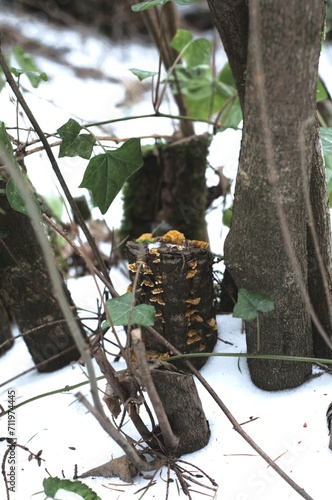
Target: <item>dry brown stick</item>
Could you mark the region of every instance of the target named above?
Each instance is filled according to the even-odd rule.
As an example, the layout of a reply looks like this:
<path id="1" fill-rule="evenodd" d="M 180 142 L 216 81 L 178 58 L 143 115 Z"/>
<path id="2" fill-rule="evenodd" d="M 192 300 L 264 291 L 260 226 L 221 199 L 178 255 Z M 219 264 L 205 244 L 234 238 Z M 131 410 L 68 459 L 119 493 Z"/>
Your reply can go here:
<path id="1" fill-rule="evenodd" d="M 241 436 L 279 475 L 283 479 L 300 495 L 307 500 L 314 500 L 311 496 L 307 494 L 303 488 L 302 488 L 285 473 L 256 443 L 242 428 L 233 415 L 214 390 L 206 380 L 194 366 L 188 361 L 184 361 L 188 368 L 196 377 L 207 391 L 212 397 L 221 409 L 230 422 L 232 423 L 233 427 Z M 152 327 L 145 327 L 158 341 L 162 343 L 173 353 L 177 355 L 181 355 L 180 352 Z"/>
<path id="2" fill-rule="evenodd" d="M 125 406 L 126 402 L 127 404 L 128 397 L 118 378 L 118 374 L 111 365 L 108 361 L 104 352 L 100 346 L 97 346 L 94 352 L 94 356 L 99 366 L 101 371 L 105 377 L 107 382 L 114 391 L 121 402 Z M 133 407 L 130 413 L 130 417 L 137 430 L 145 441 L 151 439 L 152 435 L 141 419 L 134 406 Z"/>
<path id="3" fill-rule="evenodd" d="M 129 459 L 136 468 L 141 471 L 153 471 L 160 468 L 164 463 L 164 461 L 158 458 L 155 459 L 150 462 L 143 460 L 134 448 L 120 433 L 116 428 L 110 421 L 110 420 L 96 410 L 80 392 L 75 395 L 75 396 L 92 414 L 98 421 L 101 426 L 114 440 L 123 450 L 126 454 Z"/>
<path id="4" fill-rule="evenodd" d="M 157 417 L 166 448 L 170 451 L 175 451 L 179 442 L 179 438 L 174 435 L 161 400 L 154 384 L 150 371 L 147 360 L 145 346 L 142 340 L 141 331 L 139 327 L 131 331 L 132 344 L 136 357 L 136 362 L 142 382 L 146 389 Z"/>
<path id="5" fill-rule="evenodd" d="M 167 71 L 171 68 L 174 62 L 176 55 L 170 47 L 170 42 L 178 27 L 178 18 L 176 8 L 172 2 L 168 2 L 163 8 L 162 14 L 166 21 L 164 28 L 160 23 L 160 19 L 158 17 L 158 13 L 157 9 L 148 9 L 143 13 L 146 24 L 151 34 L 155 44 L 160 53 L 160 57 Z M 188 116 L 186 105 L 178 83 L 176 79 L 176 71 L 173 71 L 178 89 L 177 93 L 173 92 L 173 96 L 178 107 L 180 115 Z M 194 134 L 194 127 L 191 122 L 181 121 L 180 124 L 181 130 L 184 136 L 190 136 Z M 157 96 L 160 83 L 160 67 L 157 84 L 156 95 Z M 157 108 L 155 112 L 159 112 Z"/>

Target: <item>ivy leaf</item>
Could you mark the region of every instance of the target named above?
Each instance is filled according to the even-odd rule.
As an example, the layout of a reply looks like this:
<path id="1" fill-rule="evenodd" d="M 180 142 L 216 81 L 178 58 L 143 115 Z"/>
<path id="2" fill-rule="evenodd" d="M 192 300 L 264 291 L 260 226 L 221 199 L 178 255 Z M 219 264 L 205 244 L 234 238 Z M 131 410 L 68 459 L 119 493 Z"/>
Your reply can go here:
<path id="1" fill-rule="evenodd" d="M 131 9 L 136 12 L 143 11 L 151 7 L 157 6 L 158 5 L 162 5 L 166 4 L 169 0 L 151 0 L 149 1 L 141 2 L 141 3 L 131 6 Z M 198 2 L 198 0 L 171 0 L 178 5 L 187 5 L 194 4 Z"/>
<path id="2" fill-rule="evenodd" d="M 149 305 L 145 304 L 140 304 L 134 307 L 131 321 L 135 324 L 142 326 L 153 326 L 155 321 L 155 317 L 156 311 L 154 307 L 154 306 Z"/>
<path id="3" fill-rule="evenodd" d="M 89 487 L 80 481 L 73 481 L 65 479 L 60 479 L 57 477 L 44 478 L 43 482 L 44 492 L 49 498 L 54 499 L 59 489 L 62 489 L 66 491 L 76 493 L 81 496 L 83 500 L 101 500 L 101 498 Z"/>
<path id="4" fill-rule="evenodd" d="M 26 75 L 28 78 L 33 87 L 36 88 L 38 87 L 40 82 L 43 81 L 47 81 L 48 79 L 47 75 L 45 72 L 33 71 L 25 71 L 14 67 L 10 67 L 11 71 L 14 75 L 18 77 L 22 75 Z"/>
<path id="5" fill-rule="evenodd" d="M 59 158 L 67 156 L 70 157 L 79 156 L 85 159 L 90 159 L 95 141 L 94 137 L 90 134 L 81 134 L 80 136 L 81 127 L 78 122 L 73 119 L 69 119 L 67 123 L 62 126 L 57 130 L 62 140 L 59 153 Z"/>
<path id="6" fill-rule="evenodd" d="M 15 46 L 12 48 L 12 52 L 21 69 L 11 68 L 11 70 L 17 77 L 24 73 L 28 78 L 31 84 L 34 88 L 38 87 L 42 80 L 47 82 L 47 75 L 39 70 L 31 56 L 25 50 L 22 46 Z"/>
<path id="7" fill-rule="evenodd" d="M 193 40 L 193 36 L 192 35 L 188 30 L 182 29 L 177 29 L 176 33 L 170 43 L 171 47 L 175 49 L 177 52 L 181 52 L 187 44 L 188 44 Z"/>
<path id="8" fill-rule="evenodd" d="M 229 62 L 226 62 L 221 71 L 219 74 L 218 79 L 225 84 L 226 84 L 232 87 L 236 88 L 236 86 L 234 78 L 230 67 Z"/>
<path id="9" fill-rule="evenodd" d="M 200 0 L 172 0 L 178 5 L 189 5 L 197 3 Z"/>
<path id="10" fill-rule="evenodd" d="M 320 133 L 322 144 L 324 156 L 326 156 L 330 154 L 332 154 L 332 127 L 327 127 L 325 128 L 320 128 Z"/>
<path id="11" fill-rule="evenodd" d="M 269 296 L 262 294 L 251 292 L 243 288 L 240 288 L 238 294 L 238 299 L 237 303 L 234 308 L 233 313 L 233 317 L 240 318 L 244 320 L 249 322 L 255 319 L 259 312 L 271 312 L 274 308 L 274 302 Z"/>
<path id="12" fill-rule="evenodd" d="M 317 82 L 316 97 L 316 102 L 318 102 L 324 100 L 328 98 L 328 95 L 324 86 L 320 78 L 319 77 Z"/>
<path id="13" fill-rule="evenodd" d="M 149 8 L 159 5 L 161 5 L 165 4 L 165 3 L 170 0 L 149 0 L 151 1 L 147 1 L 136 4 L 131 6 L 131 10 L 135 12 L 138 12 L 146 10 Z"/>
<path id="14" fill-rule="evenodd" d="M 26 206 L 25 202 L 19 190 L 11 177 L 10 177 L 6 185 L 6 195 L 9 203 L 12 209 L 17 211 L 25 215 L 29 215 Z M 15 158 L 13 149 L 12 144 L 6 130 L 4 122 L 0 121 L 0 143 L 4 148 L 13 165 L 17 170 L 23 181 L 25 179 Z M 26 181 L 27 188 L 31 190 L 31 185 Z M 38 207 L 39 207 L 37 200 L 35 200 Z"/>
<path id="15" fill-rule="evenodd" d="M 2 121 L 0 121 L 0 142 L 5 149 L 9 157 L 15 161 L 13 149 L 12 144 L 6 130 L 5 123 Z"/>
<path id="16" fill-rule="evenodd" d="M 329 203 L 330 209 L 332 206 L 332 155 L 328 155 L 326 156 L 325 157 L 325 167 L 327 182 L 329 199 Z"/>
<path id="17" fill-rule="evenodd" d="M 142 70 L 135 68 L 130 68 L 129 71 L 131 71 L 134 75 L 138 77 L 140 81 L 141 81 L 147 78 L 155 76 L 157 73 L 157 72 Z"/>
<path id="18" fill-rule="evenodd" d="M 127 325 L 131 320 L 131 323 L 144 326 L 153 326 L 155 319 L 155 308 L 149 305 L 143 304 L 138 305 L 131 308 L 132 302 L 132 293 L 126 293 L 124 295 L 110 299 L 105 303 L 110 314 L 113 324 L 117 326 Z M 110 325 L 108 320 L 105 320 L 102 325 L 102 329 Z"/>
<path id="19" fill-rule="evenodd" d="M 140 140 L 134 138 L 128 140 L 120 147 L 114 151 L 109 151 L 103 154 L 98 155 L 91 159 L 84 174 L 83 179 L 79 187 L 89 189 L 92 194 L 93 200 L 104 215 L 127 179 L 144 164 L 140 144 Z"/>
<path id="20" fill-rule="evenodd" d="M 184 51 L 182 56 L 186 63 L 188 69 L 193 68 L 204 65 L 208 65 L 210 60 L 211 52 L 211 42 L 205 38 L 201 38 L 194 40 L 191 33 L 187 30 L 182 29 L 178 29 L 170 44 L 173 48 L 179 52 Z"/>

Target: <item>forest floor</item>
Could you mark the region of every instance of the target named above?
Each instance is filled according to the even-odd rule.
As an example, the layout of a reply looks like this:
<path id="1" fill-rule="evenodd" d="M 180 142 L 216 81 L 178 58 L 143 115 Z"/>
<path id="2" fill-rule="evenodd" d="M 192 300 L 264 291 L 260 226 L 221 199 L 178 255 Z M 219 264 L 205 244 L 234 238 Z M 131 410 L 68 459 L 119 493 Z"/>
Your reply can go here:
<path id="1" fill-rule="evenodd" d="M 201 372 L 244 429 L 273 460 L 315 500 L 327 500 L 331 487 L 332 452 L 328 448 L 328 432 L 325 413 L 332 399 L 331 374 L 315 366 L 313 377 L 299 388 L 277 392 L 266 392 L 255 387 L 251 381 L 245 359 L 235 356 L 246 351 L 245 337 L 240 320 L 221 314 L 218 319 L 218 340 L 215 353 L 235 353 L 234 357 L 212 357 Z M 62 29 L 41 25 L 34 19 L 16 19 L 11 14 L 1 13 L 0 22 L 17 29 L 21 26 L 33 37 L 40 37 L 41 30 L 48 45 L 66 49 L 65 63 L 40 56 L 36 59 L 40 68 L 49 75 L 49 81 L 36 90 L 21 80 L 26 89 L 26 97 L 42 128 L 48 132 L 54 131 L 72 117 L 85 123 L 132 115 L 148 114 L 150 110 L 149 89 L 137 83 L 127 68 L 136 65 L 144 49 L 144 69 L 155 69 L 156 55 L 153 49 L 129 44 L 112 44 L 104 39 Z M 36 453 L 41 449 L 44 460 L 40 466 L 23 450 L 17 451 L 16 490 L 9 500 L 43 499 L 42 487 L 42 480 L 49 476 L 72 478 L 76 464 L 79 474 L 122 454 L 119 448 L 77 400 L 73 389 L 37 399 L 18 408 L 15 413 L 15 435 L 17 442 Z M 191 495 L 193 500 L 208 498 L 231 500 L 294 500 L 301 497 L 263 461 L 237 433 L 220 409 L 201 385 L 197 385 L 211 432 L 210 442 L 205 448 L 182 458 L 188 463 L 185 467 L 195 480 L 213 489 L 203 488 L 192 482 Z M 33 370 L 23 375 L 33 364 L 23 341 L 20 337 L 12 349 L 0 358 L 0 404 L 7 410 L 9 391 L 15 391 L 15 403 L 20 404 L 32 398 L 86 381 L 85 369 L 77 363 L 51 374 L 40 374 Z M 116 478 L 92 478 L 84 480 L 103 500 L 140 499 L 149 481 L 149 477 L 139 476 L 128 486 Z M 214 166 L 224 165 L 225 176 L 235 178 L 241 132 L 232 130 L 217 136 L 211 147 L 210 162 Z M 162 119 L 131 120 L 102 128 L 99 132 L 120 137 L 134 137 L 138 135 L 173 134 L 173 124 Z M 35 154 L 27 159 L 28 172 L 37 190 L 48 197 L 57 195 L 56 182 L 44 156 Z M 91 276 L 67 280 L 77 307 L 96 312 L 97 292 Z M 220 254 L 227 231 L 221 224 L 222 205 L 219 201 L 207 215 L 209 234 L 212 250 Z M 87 163 L 80 159 L 61 159 L 61 169 L 74 195 L 81 195 L 80 182 Z M 6 89 L 0 95 L 1 117 L 8 126 L 16 126 L 16 108 Z M 155 484 L 146 491 L 144 500 L 165 498 L 167 472 L 164 468 L 158 473 Z M 122 216 L 120 195 L 105 216 L 110 228 L 119 228 Z M 127 279 L 117 267 L 111 272 L 114 285 L 120 293 L 126 291 Z M 169 499 L 185 498 L 173 473 Z M 8 420 L 6 416 L 0 419 L 0 437 L 8 437 Z M 61 491 L 55 497 L 59 500 L 80 499 L 74 494 Z M 199 467 L 218 484 L 217 489 L 206 479 L 194 467 Z M 332 58 L 326 50 L 330 63 L 322 68 L 322 74 L 331 75 Z M 124 368 L 122 361 L 114 362 L 115 352 L 109 355 L 116 370 Z M 128 421 L 124 429 L 134 438 L 139 438 Z M 6 498 L 4 482 L 0 482 L 0 499 Z M 83 385 L 79 390 L 89 398 L 89 385 Z M 7 444 L 4 440 L 0 445 L 0 457 L 4 454 Z M 88 68 L 88 78 L 77 77 Z M 103 379 L 99 387 L 106 388 Z M 20 124 L 28 125 L 23 117 Z M 207 130 L 197 127 L 199 133 Z M 96 374 L 101 374 L 95 364 Z"/>

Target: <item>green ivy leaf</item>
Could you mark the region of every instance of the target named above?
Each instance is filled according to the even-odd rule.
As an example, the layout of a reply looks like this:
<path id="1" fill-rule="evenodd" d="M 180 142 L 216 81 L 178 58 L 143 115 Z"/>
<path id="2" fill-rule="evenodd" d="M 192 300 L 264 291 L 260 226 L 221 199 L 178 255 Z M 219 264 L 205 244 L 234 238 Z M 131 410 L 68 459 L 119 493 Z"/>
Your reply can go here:
<path id="1" fill-rule="evenodd" d="M 2 121 L 0 121 L 0 141 L 2 145 L 5 149 L 9 157 L 13 159 L 13 161 L 15 161 L 12 144 L 6 130 L 5 123 Z"/>
<path id="2" fill-rule="evenodd" d="M 91 159 L 87 167 L 82 181 L 79 187 L 89 189 L 92 194 L 93 200 L 104 215 L 127 179 L 144 164 L 140 144 L 140 140 L 134 138 L 128 140 L 120 147 L 114 151 L 110 151 L 103 154 L 98 155 Z"/>
<path id="3" fill-rule="evenodd" d="M 199 0 L 173 0 L 174 2 L 175 3 L 179 5 L 189 5 L 193 4 L 198 3 Z"/>
<path id="4" fill-rule="evenodd" d="M 132 293 L 126 293 L 124 295 L 110 299 L 105 303 L 112 319 L 114 325 L 117 326 L 127 325 L 131 320 L 131 323 L 144 326 L 153 326 L 155 319 L 155 309 L 153 306 L 142 304 L 135 306 L 131 309 L 132 301 Z M 110 325 L 108 320 L 105 320 L 102 325 L 102 329 Z"/>
<path id="5" fill-rule="evenodd" d="M 157 73 L 157 72 L 142 70 L 135 68 L 130 68 L 129 71 L 131 71 L 134 75 L 138 77 L 140 81 L 141 81 L 147 78 L 155 76 Z"/>
<path id="6" fill-rule="evenodd" d="M 233 313 L 233 317 L 241 318 L 245 321 L 249 322 L 255 319 L 259 312 L 271 312 L 274 308 L 274 302 L 269 296 L 262 294 L 251 292 L 241 287 L 238 292 L 238 299 L 237 303 L 234 308 Z"/>
<path id="7" fill-rule="evenodd" d="M 101 498 L 89 487 L 80 481 L 73 481 L 65 479 L 60 479 L 57 477 L 44 478 L 43 482 L 44 492 L 49 498 L 54 499 L 56 494 L 59 489 L 62 489 L 66 491 L 76 493 L 81 496 L 83 500 L 101 500 Z"/>
<path id="8" fill-rule="evenodd" d="M 324 100 L 328 98 L 328 95 L 324 86 L 320 78 L 319 77 L 317 82 L 316 97 L 316 102 L 318 102 Z"/>
<path id="9" fill-rule="evenodd" d="M 24 200 L 21 195 L 20 191 L 17 188 L 12 178 L 10 178 L 7 183 L 6 186 L 6 196 L 11 207 L 14 210 L 28 216 L 29 214 Z"/>
<path id="10" fill-rule="evenodd" d="M 36 89 L 42 81 L 47 81 L 47 76 L 44 72 L 40 72 L 30 54 L 26 52 L 24 48 L 20 46 L 15 46 L 12 48 L 12 52 L 21 69 L 11 68 L 11 70 L 17 77 L 24 73 L 28 78 L 31 84 Z"/>
<path id="11" fill-rule="evenodd" d="M 57 130 L 62 140 L 59 153 L 59 158 L 67 156 L 68 157 L 80 156 L 85 159 L 90 159 L 95 142 L 95 138 L 90 134 L 81 134 L 80 136 L 81 127 L 77 121 L 73 119 L 69 119 L 67 123 L 62 126 Z"/>
<path id="12" fill-rule="evenodd" d="M 157 6 L 158 5 L 162 5 L 166 4 L 169 0 L 151 0 L 149 1 L 141 2 L 141 3 L 131 6 L 131 9 L 136 12 L 145 10 L 151 7 Z M 194 4 L 198 2 L 198 0 L 171 0 L 175 3 L 179 5 L 187 5 Z"/>
<path id="13" fill-rule="evenodd" d="M 324 156 L 326 156 L 330 154 L 332 154 L 332 127 L 327 127 L 325 128 L 320 128 L 320 133 L 322 144 Z"/>
<path id="14" fill-rule="evenodd" d="M 190 43 L 193 39 L 193 37 L 191 33 L 187 30 L 183 29 L 177 29 L 176 33 L 170 43 L 171 47 L 175 49 L 179 53 L 183 50 L 186 45 Z"/>
<path id="15" fill-rule="evenodd" d="M 25 215 L 29 215 L 26 207 L 25 202 L 19 190 L 11 177 L 10 177 L 6 185 L 6 195 L 9 203 L 12 209 L 17 211 Z M 23 181 L 25 179 L 15 158 L 13 149 L 12 144 L 8 135 L 6 129 L 4 122 L 0 121 L 0 142 L 4 148 L 13 165 L 21 176 Z M 27 188 L 31 190 L 31 186 L 27 180 L 26 182 Z M 37 200 L 35 200 L 38 207 L 39 207 Z"/>
<path id="16" fill-rule="evenodd" d="M 166 2 L 170 0 L 149 0 L 151 1 L 147 1 L 136 4 L 131 6 L 131 10 L 135 12 L 139 12 L 158 5 L 162 5 L 166 3 Z"/>
<path id="17" fill-rule="evenodd" d="M 156 311 L 154 307 L 154 306 L 149 305 L 145 304 L 140 304 L 136 306 L 135 306 L 133 310 L 133 314 L 131 320 L 134 324 L 142 326 L 153 326 L 155 321 L 155 317 Z"/>
<path id="18" fill-rule="evenodd" d="M 172 47 L 180 53 L 180 52 L 184 51 L 182 56 L 187 65 L 188 69 L 194 68 L 198 66 L 207 65 L 209 64 L 211 53 L 211 42 L 205 38 L 200 38 L 193 41 L 192 35 L 189 31 L 182 29 L 178 29 L 170 44 Z"/>
<path id="19" fill-rule="evenodd" d="M 223 225 L 229 228 L 231 227 L 231 223 L 233 214 L 233 206 L 231 206 L 223 211 L 223 215 L 222 220 Z"/>
<path id="20" fill-rule="evenodd" d="M 332 154 L 330 155 L 325 156 L 325 162 L 326 174 L 328 190 L 329 202 L 330 209 L 332 206 Z"/>

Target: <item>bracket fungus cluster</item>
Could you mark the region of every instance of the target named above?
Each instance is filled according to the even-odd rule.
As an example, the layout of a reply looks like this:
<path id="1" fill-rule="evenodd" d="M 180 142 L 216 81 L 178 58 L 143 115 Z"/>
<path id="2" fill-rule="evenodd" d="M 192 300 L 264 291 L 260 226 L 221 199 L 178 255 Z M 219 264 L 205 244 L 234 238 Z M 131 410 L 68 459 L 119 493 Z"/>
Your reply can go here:
<path id="1" fill-rule="evenodd" d="M 143 234 L 138 240 L 127 242 L 127 248 L 130 274 L 133 281 L 137 279 L 136 299 L 138 303 L 154 304 L 156 311 L 156 317 L 155 326 L 156 330 L 182 353 L 192 353 L 211 352 L 217 340 L 217 328 L 214 307 L 214 294 L 212 274 L 212 258 L 206 242 L 185 239 L 184 234 L 173 230 L 160 237 L 153 238 L 152 234 Z M 148 353 L 153 357 L 159 356 L 163 359 L 168 355 L 172 354 L 159 342 L 153 338 L 143 327 L 143 337 Z M 201 368 L 208 358 L 201 357 L 191 360 L 197 368 Z M 183 369 L 185 365 L 178 360 L 177 366 Z"/>

